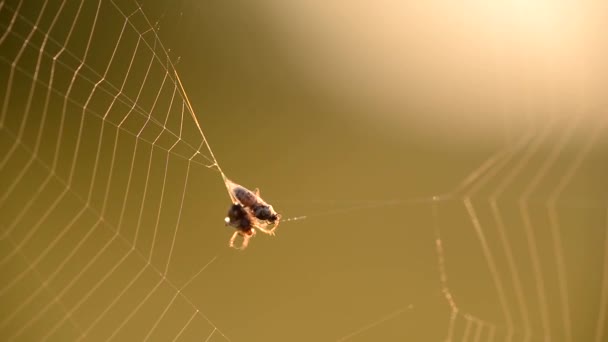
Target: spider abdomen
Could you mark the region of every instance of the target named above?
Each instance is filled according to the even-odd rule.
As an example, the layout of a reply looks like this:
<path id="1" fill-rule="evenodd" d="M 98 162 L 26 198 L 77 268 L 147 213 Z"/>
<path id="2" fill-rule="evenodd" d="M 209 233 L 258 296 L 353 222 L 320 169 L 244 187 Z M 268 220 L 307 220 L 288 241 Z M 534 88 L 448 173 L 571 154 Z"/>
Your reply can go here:
<path id="1" fill-rule="evenodd" d="M 240 231 L 247 232 L 251 230 L 253 225 L 253 219 L 250 215 L 242 206 L 237 204 L 233 204 L 229 210 L 226 219 L 226 223 Z"/>

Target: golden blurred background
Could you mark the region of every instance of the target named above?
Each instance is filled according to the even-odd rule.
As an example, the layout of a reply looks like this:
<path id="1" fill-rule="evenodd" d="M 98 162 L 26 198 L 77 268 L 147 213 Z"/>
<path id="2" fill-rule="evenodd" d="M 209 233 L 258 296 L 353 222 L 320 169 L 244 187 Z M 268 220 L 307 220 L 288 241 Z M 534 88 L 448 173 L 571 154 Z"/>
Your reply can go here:
<path id="1" fill-rule="evenodd" d="M 606 79 L 608 5 L 598 1 L 378 1 L 374 2 L 314 1 L 55 1 L 3 0 L 0 6 L 0 338 L 9 341 L 153 341 L 605 341 L 608 337 L 608 263 Z M 274 238 L 259 233 L 244 252 L 228 248 L 233 230 L 222 223 L 230 202 L 220 171 L 232 180 L 260 192 L 285 218 Z"/>

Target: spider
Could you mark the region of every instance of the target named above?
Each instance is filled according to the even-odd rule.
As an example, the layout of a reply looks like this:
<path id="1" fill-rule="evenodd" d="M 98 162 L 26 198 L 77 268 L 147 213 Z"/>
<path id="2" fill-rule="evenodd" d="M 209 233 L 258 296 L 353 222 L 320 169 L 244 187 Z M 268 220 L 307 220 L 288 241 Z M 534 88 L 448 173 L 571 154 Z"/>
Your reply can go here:
<path id="1" fill-rule="evenodd" d="M 280 221 L 281 215 L 276 212 L 273 207 L 264 201 L 260 196 L 260 191 L 256 188 L 253 192 L 242 186 L 227 180 L 226 182 L 230 191 L 230 195 L 234 203 L 239 203 L 251 212 L 256 219 L 254 226 L 264 232 L 270 235 L 274 235 L 274 231 L 278 226 Z M 273 225 L 272 229 L 267 229 L 268 225 Z"/>
<path id="2" fill-rule="evenodd" d="M 245 249 L 248 244 L 251 237 L 255 236 L 256 232 L 253 228 L 255 219 L 250 212 L 248 212 L 242 205 L 234 203 L 230 208 L 225 219 L 225 224 L 235 228 L 236 230 L 230 239 L 229 244 L 230 248 Z M 234 246 L 234 243 L 238 235 L 240 235 L 244 238 L 242 244 L 240 248 Z"/>
<path id="3" fill-rule="evenodd" d="M 270 235 L 274 235 L 274 232 L 263 227 L 258 224 L 256 219 L 250 211 L 237 202 L 230 207 L 225 220 L 226 225 L 236 229 L 229 242 L 229 247 L 243 250 L 248 246 L 249 241 L 256 233 L 255 227 L 256 228 L 265 233 Z M 243 241 L 240 247 L 235 247 L 234 243 L 238 235 L 243 236 Z"/>

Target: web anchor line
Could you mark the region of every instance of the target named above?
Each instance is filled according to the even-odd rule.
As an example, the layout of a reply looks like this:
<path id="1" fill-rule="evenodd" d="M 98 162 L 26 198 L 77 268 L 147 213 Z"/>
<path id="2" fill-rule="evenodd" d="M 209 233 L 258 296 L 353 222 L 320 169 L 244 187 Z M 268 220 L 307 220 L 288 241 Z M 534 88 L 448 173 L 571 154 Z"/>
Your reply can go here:
<path id="1" fill-rule="evenodd" d="M 173 69 L 175 78 L 178 82 L 180 91 L 187 105 L 190 114 L 192 118 L 195 123 L 197 128 L 210 155 L 213 160 L 213 164 L 207 167 L 215 167 L 219 171 L 224 182 L 228 193 L 230 197 L 229 181 L 219 164 L 210 146 L 204 133 L 196 116 L 193 108 L 190 101 L 184 88 L 180 77 L 175 69 Z M 200 154 L 200 148 L 194 154 Z"/>

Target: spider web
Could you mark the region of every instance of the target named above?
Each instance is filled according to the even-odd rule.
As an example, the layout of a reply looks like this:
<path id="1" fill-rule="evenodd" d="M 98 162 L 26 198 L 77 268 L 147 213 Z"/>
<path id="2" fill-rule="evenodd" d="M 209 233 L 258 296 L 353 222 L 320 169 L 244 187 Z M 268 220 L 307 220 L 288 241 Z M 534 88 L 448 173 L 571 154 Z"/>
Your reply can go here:
<path id="1" fill-rule="evenodd" d="M 0 151 L 1 285 L 0 334 L 7 340 L 188 340 L 219 341 L 235 339 L 266 340 L 393 340 L 400 339 L 470 341 L 604 340 L 608 332 L 608 224 L 605 185 L 590 188 L 588 179 L 601 180 L 605 171 L 606 119 L 596 122 L 582 112 L 545 122 L 530 122 L 469 172 L 457 187 L 442 194 L 418 198 L 331 204 L 309 200 L 308 224 L 335 219 L 355 230 L 378 224 L 404 244 L 391 241 L 378 257 L 366 254 L 365 247 L 379 242 L 370 237 L 366 246 L 337 247 L 332 260 L 294 259 L 290 262 L 315 272 L 325 263 L 350 262 L 361 266 L 364 273 L 338 280 L 327 275 L 315 292 L 290 298 L 279 292 L 274 300 L 290 299 L 291 304 L 268 303 L 269 314 L 249 299 L 242 282 L 274 281 L 251 270 L 263 268 L 225 250 L 228 235 L 216 228 L 228 204 L 217 200 L 223 189 L 221 170 L 191 107 L 174 66 L 177 60 L 160 42 L 157 25 L 148 19 L 139 3 L 110 1 L 88 2 L 48 1 L 35 5 L 24 1 L 1 1 L 0 6 L 1 88 Z M 388 274 L 413 273 L 406 279 L 429 278 L 413 285 L 394 277 L 395 287 L 384 284 L 380 268 L 393 266 Z M 371 211 L 382 219 L 371 223 L 352 214 Z M 422 233 L 419 240 L 403 234 L 406 225 Z M 391 221 L 396 207 L 404 216 L 405 224 Z"/>
<path id="2" fill-rule="evenodd" d="M 14 303 L 3 318 L 2 327 L 8 339 L 86 339 L 90 336 L 115 338 L 152 303 L 160 308 L 147 333 L 146 339 L 161 331 L 177 339 L 192 325 L 209 340 L 226 337 L 183 292 L 189 281 L 178 286 L 168 278 L 191 169 L 197 166 L 218 167 L 179 84 L 171 60 L 140 7 L 135 3 L 119 6 L 113 2 L 84 3 L 44 2 L 40 8 L 29 8 L 21 1 L 17 3 L 1 2 L 3 31 L 2 37 L 4 70 L 7 74 L 0 122 L 4 139 L 8 139 L 0 166 L 9 180 L 2 196 L 3 238 L 2 266 L 5 272 L 2 296 Z M 164 317 L 177 307 L 188 317 L 173 327 L 162 327 Z M 109 330 L 104 322 L 116 309 L 128 313 Z M 67 30 L 56 25 L 66 20 L 72 23 Z M 34 288 L 24 289 L 34 278 L 39 284 Z M 198 273 L 215 259 L 208 257 Z M 134 293 L 145 294 L 134 302 Z M 162 302 L 155 302 L 153 296 L 162 296 Z M 104 326 L 107 337 L 98 332 Z"/>

